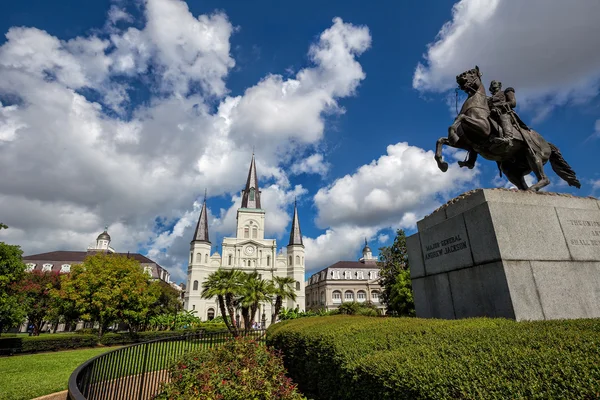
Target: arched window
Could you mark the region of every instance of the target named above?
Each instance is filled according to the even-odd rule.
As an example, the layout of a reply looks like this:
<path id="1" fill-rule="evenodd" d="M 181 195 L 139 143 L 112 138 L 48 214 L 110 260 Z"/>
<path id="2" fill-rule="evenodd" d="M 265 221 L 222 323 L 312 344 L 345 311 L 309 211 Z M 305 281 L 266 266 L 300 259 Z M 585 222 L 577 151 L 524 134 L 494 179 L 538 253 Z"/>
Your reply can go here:
<path id="1" fill-rule="evenodd" d="M 321 291 L 320 296 L 320 301 L 322 305 L 325 304 L 325 292 L 323 291 Z"/>
<path id="2" fill-rule="evenodd" d="M 357 293 L 357 301 L 360 302 L 365 302 L 366 300 L 366 292 L 362 290 L 359 290 Z"/>
<path id="3" fill-rule="evenodd" d="M 379 291 L 375 290 L 371 292 L 371 300 L 374 302 L 379 302 Z"/>
<path id="4" fill-rule="evenodd" d="M 334 290 L 332 294 L 332 299 L 334 304 L 341 304 L 342 300 L 342 295 L 341 291 L 337 290 Z"/>
<path id="5" fill-rule="evenodd" d="M 296 281 L 296 290 L 299 291 L 300 291 L 300 282 L 298 281 Z"/>
<path id="6" fill-rule="evenodd" d="M 244 228 L 244 238 L 249 238 L 249 227 L 247 226 L 245 227 Z"/>
<path id="7" fill-rule="evenodd" d="M 193 284 L 193 290 L 198 290 L 198 282 L 196 279 Z"/>
<path id="8" fill-rule="evenodd" d="M 301 264 L 304 265 L 304 257 L 302 257 L 301 260 Z"/>
<path id="9" fill-rule="evenodd" d="M 208 254 L 209 253 L 205 254 L 205 262 L 207 265 L 208 261 Z"/>
<path id="10" fill-rule="evenodd" d="M 267 255 L 266 264 L 268 266 L 270 266 L 270 255 Z"/>
<path id="11" fill-rule="evenodd" d="M 190 252 L 190 264 L 193 263 L 193 252 Z"/>
<path id="12" fill-rule="evenodd" d="M 201 262 L 202 261 L 202 257 L 201 253 L 197 253 L 195 259 L 196 257 L 196 261 L 198 262 Z"/>
<path id="13" fill-rule="evenodd" d="M 230 265 L 231 267 L 232 263 L 232 254 L 229 254 L 228 259 L 228 265 Z"/>
<path id="14" fill-rule="evenodd" d="M 300 256 L 296 255 L 295 260 L 295 265 L 300 265 Z"/>
<path id="15" fill-rule="evenodd" d="M 214 319 L 215 315 L 215 310 L 213 308 L 209 308 L 207 312 L 207 320 L 210 321 Z"/>
<path id="16" fill-rule="evenodd" d="M 255 199 L 255 190 L 256 189 L 252 188 L 251 187 L 249 195 L 249 199 L 250 201 L 254 201 Z"/>
<path id="17" fill-rule="evenodd" d="M 292 261 L 292 257 L 290 254 L 289 259 L 289 266 L 293 265 Z"/>
<path id="18" fill-rule="evenodd" d="M 257 238 L 257 228 L 255 225 L 252 229 L 252 238 L 256 238 L 255 239 Z"/>
<path id="19" fill-rule="evenodd" d="M 354 301 L 354 293 L 352 291 L 348 290 L 344 292 L 344 301 Z"/>

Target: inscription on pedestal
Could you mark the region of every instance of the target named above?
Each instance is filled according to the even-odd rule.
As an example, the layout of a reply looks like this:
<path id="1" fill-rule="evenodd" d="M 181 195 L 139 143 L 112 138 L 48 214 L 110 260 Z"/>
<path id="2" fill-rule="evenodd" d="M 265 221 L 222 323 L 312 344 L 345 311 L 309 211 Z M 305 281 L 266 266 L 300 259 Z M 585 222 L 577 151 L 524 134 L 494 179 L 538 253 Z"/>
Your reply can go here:
<path id="1" fill-rule="evenodd" d="M 556 208 L 568 246 L 572 256 L 576 260 L 597 260 L 600 256 L 600 212 L 588 210 L 564 209 Z"/>
<path id="2" fill-rule="evenodd" d="M 467 249 L 468 247 L 467 243 L 462 239 L 460 234 L 454 236 L 432 244 L 426 245 L 426 249 L 425 260 L 430 259 L 440 257 L 440 256 L 458 251 Z"/>
<path id="3" fill-rule="evenodd" d="M 450 271 L 459 268 L 472 265 L 473 261 L 469 249 L 468 237 L 462 215 L 442 222 L 420 233 L 422 246 L 423 257 L 427 274 Z"/>
<path id="4" fill-rule="evenodd" d="M 567 220 L 567 223 L 573 226 L 583 227 L 581 234 L 589 234 L 589 238 L 570 239 L 570 244 L 574 245 L 595 246 L 600 246 L 600 221 L 588 220 Z"/>

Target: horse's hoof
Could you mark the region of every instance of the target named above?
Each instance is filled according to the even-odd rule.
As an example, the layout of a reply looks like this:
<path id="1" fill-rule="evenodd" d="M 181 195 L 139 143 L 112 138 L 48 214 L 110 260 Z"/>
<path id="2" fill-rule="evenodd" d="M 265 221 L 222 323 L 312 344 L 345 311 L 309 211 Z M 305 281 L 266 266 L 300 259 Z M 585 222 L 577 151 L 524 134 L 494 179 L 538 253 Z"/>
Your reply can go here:
<path id="1" fill-rule="evenodd" d="M 468 169 L 472 169 L 474 168 L 474 164 L 462 161 L 458 161 L 458 163 L 461 168 L 463 167 L 467 167 Z"/>
<path id="2" fill-rule="evenodd" d="M 446 172 L 448 169 L 448 163 L 446 162 L 440 162 L 442 163 L 438 163 L 438 165 L 439 169 L 443 172 Z"/>

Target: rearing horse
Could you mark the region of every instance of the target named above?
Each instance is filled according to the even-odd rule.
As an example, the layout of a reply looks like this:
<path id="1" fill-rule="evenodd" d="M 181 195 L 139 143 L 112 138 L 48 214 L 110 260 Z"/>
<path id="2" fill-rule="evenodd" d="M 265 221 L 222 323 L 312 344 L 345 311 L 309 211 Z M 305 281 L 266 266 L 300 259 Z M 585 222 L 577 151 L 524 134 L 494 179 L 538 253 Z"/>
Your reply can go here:
<path id="1" fill-rule="evenodd" d="M 488 105 L 486 92 L 481 80 L 481 74 L 477 65 L 475 68 L 464 72 L 455 78 L 460 88 L 469 95 L 464 103 L 459 114 L 452 125 L 448 129 L 448 137 L 443 137 L 437 140 L 435 159 L 440 170 L 447 172 L 448 164 L 442 159 L 442 149 L 444 145 L 467 150 L 469 154 L 467 160 L 458 162 L 460 167 L 474 168 L 478 153 L 488 160 L 497 161 L 500 169 L 506 176 L 508 180 L 519 189 L 536 191 L 548 185 L 550 181 L 544 172 L 544 164 L 549 161 L 553 170 L 571 186 L 581 187 L 575 173 L 565 160 L 557 147 L 546 141 L 537 131 L 513 127 L 513 138 L 510 146 L 496 144 L 490 139 L 498 128 L 496 123 L 490 119 L 490 110 Z M 526 183 L 524 177 L 532 172 L 536 175 L 538 181 L 529 188 Z"/>

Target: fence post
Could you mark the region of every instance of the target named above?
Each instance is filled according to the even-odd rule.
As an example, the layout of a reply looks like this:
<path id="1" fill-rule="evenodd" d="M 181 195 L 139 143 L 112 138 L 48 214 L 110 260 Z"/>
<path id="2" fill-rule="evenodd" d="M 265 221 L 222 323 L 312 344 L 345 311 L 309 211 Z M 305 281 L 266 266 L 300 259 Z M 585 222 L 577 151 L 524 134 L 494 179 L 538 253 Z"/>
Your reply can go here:
<path id="1" fill-rule="evenodd" d="M 141 374 L 138 398 L 138 400 L 142 400 L 142 395 L 144 386 L 144 382 L 145 378 L 147 365 L 148 351 L 148 347 L 149 343 L 147 342 L 145 343 L 144 344 L 144 354 L 143 363 L 142 374 Z"/>

